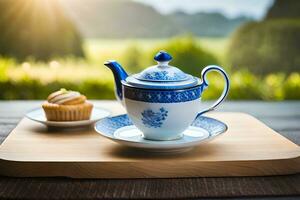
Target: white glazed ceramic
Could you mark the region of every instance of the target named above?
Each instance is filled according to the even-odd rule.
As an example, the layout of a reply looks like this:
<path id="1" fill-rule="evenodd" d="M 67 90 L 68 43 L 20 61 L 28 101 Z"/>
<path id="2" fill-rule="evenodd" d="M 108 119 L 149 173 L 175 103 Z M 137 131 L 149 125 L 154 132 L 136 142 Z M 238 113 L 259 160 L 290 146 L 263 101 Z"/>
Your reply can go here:
<path id="1" fill-rule="evenodd" d="M 96 108 L 94 107 L 91 114 L 91 118 L 89 120 L 71 121 L 48 121 L 42 108 L 37 108 L 28 112 L 26 115 L 26 117 L 32 120 L 43 124 L 52 127 L 71 128 L 78 127 L 87 126 L 92 124 L 99 120 L 109 116 L 110 114 L 110 112 L 104 109 L 100 108 Z"/>
<path id="2" fill-rule="evenodd" d="M 172 58 L 168 53 L 161 51 L 153 58 L 159 63 L 157 65 L 147 68 L 140 73 L 128 76 L 120 64 L 115 61 L 109 61 L 104 64 L 111 69 L 114 75 L 116 88 L 116 97 L 126 109 L 129 117 L 137 128 L 143 133 L 143 137 L 150 140 L 172 140 L 177 139 L 183 136 L 183 132 L 186 130 L 196 117 L 206 112 L 213 110 L 224 101 L 228 93 L 229 87 L 229 80 L 227 74 L 221 67 L 213 65 L 205 67 L 201 73 L 201 79 L 184 73 L 179 69 L 168 64 Z M 206 109 L 202 107 L 201 99 L 202 93 L 208 86 L 207 75 L 209 71 L 214 71 L 218 72 L 224 77 L 225 83 L 223 92 L 217 101 L 210 107 Z"/>
<path id="3" fill-rule="evenodd" d="M 142 131 L 145 138 L 153 140 L 171 140 L 176 139 L 182 137 L 184 131 L 193 121 L 197 115 L 201 105 L 201 101 L 198 99 L 191 101 L 184 102 L 173 104 L 175 103 L 151 103 L 136 101 L 126 98 L 124 100 L 128 115 L 132 121 L 134 125 Z M 159 115 L 164 108 L 166 115 L 165 120 L 157 121 L 155 122 L 161 122 L 161 125 L 157 124 L 160 127 L 156 127 L 151 121 L 155 121 L 154 117 L 149 116 L 149 124 L 145 119 L 144 113 L 151 110 Z"/>
<path id="4" fill-rule="evenodd" d="M 223 123 L 217 120 L 203 116 L 199 116 L 189 125 L 187 129 L 183 131 L 182 136 L 176 140 L 164 141 L 156 141 L 145 139 L 142 132 L 134 126 L 128 115 L 124 114 L 125 115 L 120 115 L 103 119 L 96 123 L 95 128 L 96 131 L 103 136 L 117 143 L 130 147 L 138 148 L 149 151 L 156 152 L 162 152 L 167 153 L 180 152 L 184 151 L 189 150 L 193 147 L 197 146 L 213 139 L 225 132 L 227 130 L 227 126 Z"/>

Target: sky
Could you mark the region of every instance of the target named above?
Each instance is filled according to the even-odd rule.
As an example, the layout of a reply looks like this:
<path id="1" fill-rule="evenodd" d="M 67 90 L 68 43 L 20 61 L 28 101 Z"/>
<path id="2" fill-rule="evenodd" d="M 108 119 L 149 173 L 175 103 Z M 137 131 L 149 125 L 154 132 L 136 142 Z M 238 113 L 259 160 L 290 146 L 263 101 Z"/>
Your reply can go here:
<path id="1" fill-rule="evenodd" d="M 165 14 L 180 10 L 188 13 L 203 12 L 219 12 L 230 18 L 233 18 L 239 16 L 247 16 L 256 19 L 261 19 L 265 14 L 267 10 L 272 4 L 274 0 L 133 0 L 135 1 L 150 5 L 160 12 Z"/>

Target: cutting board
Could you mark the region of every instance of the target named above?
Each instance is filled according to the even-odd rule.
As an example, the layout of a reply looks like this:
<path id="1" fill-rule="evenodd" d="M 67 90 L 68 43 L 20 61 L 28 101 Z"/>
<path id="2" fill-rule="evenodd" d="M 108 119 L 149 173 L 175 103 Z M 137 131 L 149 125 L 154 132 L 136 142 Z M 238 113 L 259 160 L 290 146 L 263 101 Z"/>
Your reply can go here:
<path id="1" fill-rule="evenodd" d="M 107 139 L 96 133 L 93 128 L 65 131 L 48 129 L 43 125 L 25 118 L 15 128 L 0 147 L 0 175 L 23 177 L 43 177 L 60 176 L 78 178 L 153 178 L 176 177 L 202 177 L 235 176 L 258 176 L 292 174 L 300 172 L 300 147 L 277 133 L 255 118 L 247 114 L 239 113 L 222 113 L 214 112 L 207 115 L 222 121 L 228 125 L 228 132 L 210 142 L 199 146 L 188 152 L 177 154 L 154 154 L 135 149 L 126 148 Z"/>

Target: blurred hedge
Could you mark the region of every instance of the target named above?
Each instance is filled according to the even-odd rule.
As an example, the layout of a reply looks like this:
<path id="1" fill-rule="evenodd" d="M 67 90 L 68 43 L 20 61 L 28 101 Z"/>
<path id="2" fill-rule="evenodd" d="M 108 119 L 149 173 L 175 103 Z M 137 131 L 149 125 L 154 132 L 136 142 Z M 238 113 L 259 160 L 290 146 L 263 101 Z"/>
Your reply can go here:
<path id="1" fill-rule="evenodd" d="M 278 73 L 270 74 L 263 76 L 258 76 L 248 71 L 242 71 L 244 70 L 231 73 L 229 73 L 231 82 L 229 94 L 227 99 L 236 100 L 266 100 L 270 101 L 289 100 L 300 100 L 300 73 L 293 73 L 288 76 L 282 73 Z M 219 75 L 209 74 L 209 80 L 210 82 L 209 89 L 204 92 L 203 99 L 214 99 L 218 97 L 221 93 L 223 89 L 223 82 Z"/>
<path id="2" fill-rule="evenodd" d="M 275 19 L 273 20 L 268 20 L 260 22 L 251 22 L 244 25 L 236 31 L 232 38 L 232 40 L 228 50 L 228 58 L 230 63 L 235 70 L 246 68 L 250 71 L 257 74 L 266 74 L 274 72 L 283 72 L 288 73 L 300 71 L 300 61 L 299 57 L 300 53 L 300 20 L 284 19 Z"/>
<path id="3" fill-rule="evenodd" d="M 103 73 L 99 68 L 99 78 L 91 77 L 91 75 L 85 75 L 75 70 L 66 71 L 61 75 L 66 77 L 64 79 L 54 78 L 44 82 L 43 77 L 31 77 L 27 74 L 22 72 L 18 78 L 13 77 L 9 77 L 8 69 L 1 68 L 0 64 L 0 69 L 2 76 L 0 76 L 0 99 L 10 100 L 11 99 L 45 99 L 52 92 L 61 88 L 65 88 L 79 91 L 86 95 L 90 99 L 115 99 L 113 85 L 113 77 Z M 238 71 L 233 73 L 229 73 L 231 85 L 228 99 L 235 100 L 283 100 L 300 99 L 300 73 L 293 73 L 288 76 L 282 73 L 273 74 L 269 74 L 265 76 L 257 76 L 247 71 Z M 208 78 L 210 83 L 208 88 L 204 93 L 203 100 L 216 99 L 221 94 L 223 87 L 223 81 L 220 75 L 211 73 Z M 82 79 L 73 78 L 67 74 L 78 76 L 75 72 L 83 76 Z M 25 70 L 21 67 L 17 67 L 16 71 L 21 70 L 19 71 Z M 49 69 L 48 74 L 54 73 L 53 69 Z"/>
<path id="4" fill-rule="evenodd" d="M 79 82 L 67 82 L 69 81 L 63 82 L 58 81 L 47 83 L 43 83 L 39 80 L 28 80 L 24 79 L 26 80 L 21 80 L 17 82 L 10 80 L 4 81 L 0 81 L 0 99 L 8 100 L 19 99 L 46 99 L 48 95 L 54 91 L 58 90 L 60 88 L 66 88 L 72 90 L 80 91 L 81 92 L 91 99 L 114 99 L 113 87 L 111 83 L 106 83 L 100 80 L 87 80 Z"/>

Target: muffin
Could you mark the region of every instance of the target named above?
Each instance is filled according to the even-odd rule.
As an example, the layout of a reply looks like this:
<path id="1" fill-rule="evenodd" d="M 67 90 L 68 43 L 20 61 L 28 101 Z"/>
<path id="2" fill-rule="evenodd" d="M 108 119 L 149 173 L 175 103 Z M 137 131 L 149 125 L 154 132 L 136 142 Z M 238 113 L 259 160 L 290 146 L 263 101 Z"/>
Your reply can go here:
<path id="1" fill-rule="evenodd" d="M 86 120 L 90 119 L 91 114 L 93 107 L 93 105 L 87 101 L 86 97 L 78 92 L 74 91 L 70 91 L 65 89 L 60 90 L 53 93 L 48 96 L 47 101 L 42 104 L 46 117 L 48 121 L 73 121 Z"/>

